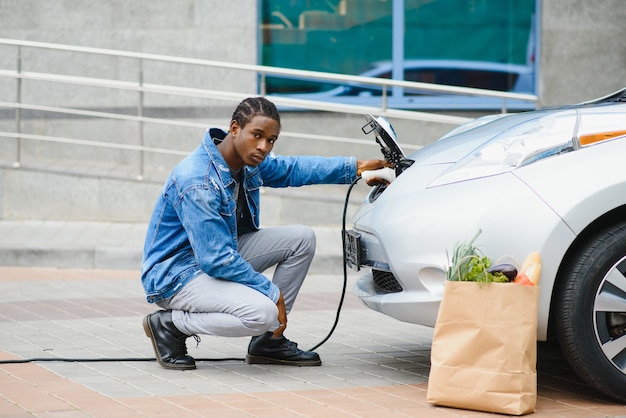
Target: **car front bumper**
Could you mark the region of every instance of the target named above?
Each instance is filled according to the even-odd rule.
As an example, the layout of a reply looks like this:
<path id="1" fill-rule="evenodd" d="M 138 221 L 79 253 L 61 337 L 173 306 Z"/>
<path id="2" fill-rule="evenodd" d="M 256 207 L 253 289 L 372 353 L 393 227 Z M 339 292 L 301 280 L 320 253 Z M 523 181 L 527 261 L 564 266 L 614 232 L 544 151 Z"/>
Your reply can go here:
<path id="1" fill-rule="evenodd" d="M 355 284 L 353 292 L 365 305 L 372 309 L 402 321 L 434 327 L 453 247 L 457 242 L 471 239 L 478 230 L 482 231 L 476 243 L 479 249 L 495 263 L 505 259 L 519 266 L 530 252 L 539 251 L 542 256 L 542 268 L 538 331 L 538 338 L 545 339 L 547 335 L 547 326 L 552 288 L 560 262 L 575 236 L 554 211 L 525 183 L 512 173 L 508 173 L 431 188 L 425 186 L 423 178 L 434 178 L 427 167 L 416 167 L 404 173 L 373 203 L 366 201 L 354 216 L 354 229 L 360 237 L 361 251 L 361 267 L 369 269 Z M 391 292 L 377 284 L 376 277 L 382 273 L 391 273 L 401 289 Z"/>

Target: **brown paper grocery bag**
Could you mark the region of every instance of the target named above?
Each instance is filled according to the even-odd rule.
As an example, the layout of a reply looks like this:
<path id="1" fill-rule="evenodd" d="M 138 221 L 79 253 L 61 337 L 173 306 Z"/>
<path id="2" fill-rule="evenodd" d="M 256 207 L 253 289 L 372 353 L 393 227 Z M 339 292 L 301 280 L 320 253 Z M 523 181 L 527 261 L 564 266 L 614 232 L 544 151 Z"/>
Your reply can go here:
<path id="1" fill-rule="evenodd" d="M 537 394 L 536 357 L 537 350 L 536 337 L 539 287 L 508 283 L 486 283 L 455 281 L 446 281 L 443 295 L 434 331 L 431 353 L 431 365 L 427 393 L 427 401 L 436 405 L 514 415 L 521 415 L 534 412 Z"/>

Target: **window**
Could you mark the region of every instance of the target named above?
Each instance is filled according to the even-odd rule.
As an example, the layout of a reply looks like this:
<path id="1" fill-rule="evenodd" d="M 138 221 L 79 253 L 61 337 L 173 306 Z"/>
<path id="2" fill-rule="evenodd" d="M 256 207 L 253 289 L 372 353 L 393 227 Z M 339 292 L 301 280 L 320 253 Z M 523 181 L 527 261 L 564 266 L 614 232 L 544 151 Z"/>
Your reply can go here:
<path id="1" fill-rule="evenodd" d="M 261 0 L 261 64 L 289 68 L 389 78 L 391 70 L 394 24 L 404 24 L 404 76 L 406 80 L 527 93 L 534 93 L 535 53 L 535 27 L 533 23 L 537 0 L 404 0 L 404 22 L 394 22 L 392 16 L 393 0 Z M 266 91 L 271 94 L 329 93 L 333 91 L 335 95 L 354 96 L 381 95 L 380 91 L 372 87 L 344 86 L 340 94 L 337 86 L 326 83 L 270 77 L 267 81 Z M 408 91 L 406 95 L 419 95 L 423 93 Z"/>

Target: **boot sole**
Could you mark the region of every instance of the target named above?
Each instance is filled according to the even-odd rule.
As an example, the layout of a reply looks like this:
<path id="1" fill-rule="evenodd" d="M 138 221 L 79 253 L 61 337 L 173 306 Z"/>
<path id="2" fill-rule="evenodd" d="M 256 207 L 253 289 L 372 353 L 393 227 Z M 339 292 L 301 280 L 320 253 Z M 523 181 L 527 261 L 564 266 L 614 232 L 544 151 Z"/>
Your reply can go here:
<path id="1" fill-rule="evenodd" d="M 155 353 L 155 357 L 160 366 L 166 369 L 175 370 L 191 370 L 196 369 L 196 365 L 177 365 L 163 362 L 158 352 L 155 338 L 153 333 L 148 319 L 149 315 L 143 318 L 143 328 L 146 335 L 151 340 L 153 348 Z"/>
<path id="2" fill-rule="evenodd" d="M 246 363 L 251 364 L 267 364 L 284 365 L 304 367 L 311 366 L 320 366 L 323 362 L 320 360 L 303 361 L 283 360 L 258 356 L 254 356 L 248 354 L 245 359 Z"/>

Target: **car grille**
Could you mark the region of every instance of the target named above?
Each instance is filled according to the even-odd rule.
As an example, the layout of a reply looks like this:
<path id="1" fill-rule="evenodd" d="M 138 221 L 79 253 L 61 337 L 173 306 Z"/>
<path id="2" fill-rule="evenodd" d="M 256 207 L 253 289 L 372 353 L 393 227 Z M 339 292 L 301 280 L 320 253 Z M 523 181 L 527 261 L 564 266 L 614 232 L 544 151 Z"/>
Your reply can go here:
<path id="1" fill-rule="evenodd" d="M 394 293 L 401 292 L 402 288 L 392 273 L 384 271 L 376 270 L 372 270 L 374 284 L 377 291 L 383 293 Z"/>

